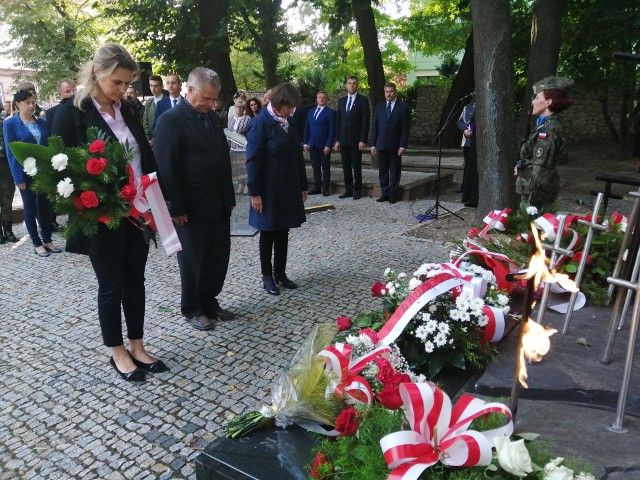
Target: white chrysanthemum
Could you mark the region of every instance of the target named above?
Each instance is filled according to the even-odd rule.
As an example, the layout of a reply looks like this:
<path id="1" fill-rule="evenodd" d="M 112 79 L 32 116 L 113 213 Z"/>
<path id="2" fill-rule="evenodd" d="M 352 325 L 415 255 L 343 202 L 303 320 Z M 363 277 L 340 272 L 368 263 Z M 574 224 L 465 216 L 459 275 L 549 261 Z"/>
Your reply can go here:
<path id="1" fill-rule="evenodd" d="M 68 198 L 74 190 L 75 188 L 70 178 L 66 177 L 57 184 L 57 192 L 61 197 Z"/>
<path id="2" fill-rule="evenodd" d="M 471 314 L 468 312 L 461 312 L 460 317 L 460 321 L 463 322 L 469 322 L 471 319 Z"/>
<path id="3" fill-rule="evenodd" d="M 532 216 L 538 214 L 538 209 L 534 206 L 530 206 L 526 208 L 527 215 L 528 214 Z"/>
<path id="4" fill-rule="evenodd" d="M 434 338 L 434 340 L 435 344 L 439 347 L 446 345 L 448 341 L 448 339 L 447 335 L 443 332 L 439 332 Z"/>
<path id="5" fill-rule="evenodd" d="M 374 346 L 372 339 L 367 335 L 365 334 L 361 334 L 358 336 L 359 344 L 364 347 L 368 350 L 373 350 Z"/>
<path id="6" fill-rule="evenodd" d="M 415 335 L 418 339 L 423 340 L 427 339 L 428 333 L 429 333 L 424 325 L 420 325 L 415 331 Z"/>
<path id="7" fill-rule="evenodd" d="M 444 322 L 440 322 L 438 325 L 438 331 L 442 333 L 447 334 L 450 332 L 450 325 Z"/>
<path id="8" fill-rule="evenodd" d="M 391 268 L 386 268 L 384 272 L 384 276 L 387 277 L 388 277 L 391 272 L 392 272 Z"/>
<path id="9" fill-rule="evenodd" d="M 36 161 L 36 159 L 32 157 L 29 157 L 25 159 L 23 166 L 24 171 L 27 175 L 31 176 L 35 176 L 37 172 Z"/>
<path id="10" fill-rule="evenodd" d="M 461 295 L 456 300 L 456 307 L 461 311 L 465 311 L 469 309 L 470 307 L 470 303 L 467 298 Z"/>
<path id="11" fill-rule="evenodd" d="M 429 306 L 429 312 L 431 313 L 435 313 L 437 310 L 437 306 L 432 304 L 432 305 Z"/>
<path id="12" fill-rule="evenodd" d="M 398 274 L 398 278 L 401 279 L 406 277 L 408 275 L 404 272 L 400 272 L 402 273 Z"/>
<path id="13" fill-rule="evenodd" d="M 480 315 L 478 318 L 477 323 L 479 327 L 483 327 L 487 325 L 489 320 L 489 317 L 486 315 Z"/>
<path id="14" fill-rule="evenodd" d="M 510 306 L 506 306 L 502 308 L 503 315 L 504 313 L 505 315 L 509 313 L 510 311 Z"/>
<path id="15" fill-rule="evenodd" d="M 509 297 L 503 294 L 498 294 L 496 299 L 497 303 L 501 306 L 504 306 L 508 304 L 509 302 Z"/>
<path id="16" fill-rule="evenodd" d="M 431 320 L 431 314 L 427 312 L 423 312 L 422 315 L 422 320 L 425 322 L 427 322 Z"/>
<path id="17" fill-rule="evenodd" d="M 432 353 L 434 350 L 434 346 L 433 342 L 429 341 L 426 341 L 424 344 L 424 348 L 426 353 Z"/>
<path id="18" fill-rule="evenodd" d="M 68 157 L 66 154 L 62 153 L 58 153 L 51 158 L 51 163 L 54 169 L 58 171 L 62 171 L 63 170 L 67 167 L 68 161 Z"/>
<path id="19" fill-rule="evenodd" d="M 434 320 L 430 320 L 424 325 L 428 333 L 432 333 L 436 331 L 438 327 L 438 322 Z"/>
<path id="20" fill-rule="evenodd" d="M 409 289 L 412 290 L 413 290 L 422 284 L 422 281 L 417 278 L 413 277 L 409 282 Z"/>
<path id="21" fill-rule="evenodd" d="M 480 310 L 481 311 L 485 304 L 482 298 L 474 298 L 470 303 L 470 309 L 476 311 Z"/>
<path id="22" fill-rule="evenodd" d="M 389 287 L 388 286 L 387 290 L 389 294 L 390 295 L 394 295 L 396 293 L 396 289 L 393 285 Z"/>
<path id="23" fill-rule="evenodd" d="M 453 321 L 459 321 L 460 319 L 460 311 L 456 309 L 453 309 L 449 310 L 449 318 Z"/>

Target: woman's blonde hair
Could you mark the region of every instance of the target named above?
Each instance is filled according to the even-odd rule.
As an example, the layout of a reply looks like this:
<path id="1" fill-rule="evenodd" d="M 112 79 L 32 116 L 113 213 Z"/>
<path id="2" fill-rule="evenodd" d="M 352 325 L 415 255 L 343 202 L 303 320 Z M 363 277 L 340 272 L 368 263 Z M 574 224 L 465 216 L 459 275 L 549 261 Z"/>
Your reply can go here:
<path id="1" fill-rule="evenodd" d="M 82 109 L 82 102 L 88 97 L 94 95 L 97 87 L 97 80 L 113 73 L 114 70 L 119 67 L 133 72 L 133 80 L 137 80 L 139 73 L 138 66 L 136 62 L 122 45 L 109 43 L 98 47 L 91 60 L 86 63 L 81 69 L 78 76 L 79 80 L 79 86 L 83 87 L 77 91 L 74 100 L 74 105 L 78 108 Z M 95 70 L 99 70 L 98 75 Z"/>

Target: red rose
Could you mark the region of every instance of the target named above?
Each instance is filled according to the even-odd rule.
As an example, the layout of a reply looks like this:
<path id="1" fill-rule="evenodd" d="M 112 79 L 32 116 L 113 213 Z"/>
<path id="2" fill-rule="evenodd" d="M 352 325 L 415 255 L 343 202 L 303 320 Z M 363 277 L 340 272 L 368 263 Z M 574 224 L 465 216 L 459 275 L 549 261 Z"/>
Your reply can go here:
<path id="1" fill-rule="evenodd" d="M 358 333 L 361 334 L 367 335 L 372 341 L 374 345 L 378 343 L 379 342 L 379 338 L 376 332 L 370 328 L 363 328 L 365 329 L 360 329 Z"/>
<path id="2" fill-rule="evenodd" d="M 346 316 L 341 316 L 337 318 L 337 324 L 339 333 L 340 332 L 345 330 L 351 327 L 351 322 L 350 317 Z"/>
<path id="3" fill-rule="evenodd" d="M 101 158 L 99 159 L 95 158 L 91 158 L 87 163 L 87 171 L 91 174 L 96 175 L 102 173 L 107 164 L 106 160 Z"/>
<path id="4" fill-rule="evenodd" d="M 352 407 L 343 410 L 339 415 L 336 420 L 336 430 L 340 432 L 340 436 L 348 436 L 353 435 L 358 431 L 359 424 L 356 410 Z"/>
<path id="5" fill-rule="evenodd" d="M 88 149 L 90 153 L 100 153 L 104 152 L 105 147 L 106 143 L 104 141 L 100 140 L 96 140 L 90 144 L 88 148 Z"/>
<path id="6" fill-rule="evenodd" d="M 406 374 L 394 373 L 396 374 L 391 375 L 384 384 L 383 390 L 377 394 L 378 399 L 381 405 L 391 410 L 395 410 L 401 407 L 403 403 L 399 393 L 399 386 L 403 383 L 411 383 L 410 377 Z"/>
<path id="7" fill-rule="evenodd" d="M 376 281 L 372 287 L 371 288 L 372 296 L 377 297 L 381 297 L 386 293 L 386 289 L 385 284 L 381 283 L 380 281 Z"/>
<path id="8" fill-rule="evenodd" d="M 136 188 L 128 185 L 124 186 L 120 193 L 120 196 L 126 201 L 131 201 L 135 198 L 136 194 Z"/>
<path id="9" fill-rule="evenodd" d="M 94 208 L 99 205 L 99 201 L 95 192 L 91 191 L 85 191 L 80 194 L 80 198 L 82 205 L 86 208 Z"/>
<path id="10" fill-rule="evenodd" d="M 584 253 L 583 250 L 579 250 L 581 251 L 576 252 L 572 258 L 571 261 L 577 263 L 579 263 L 581 260 Z M 587 262 L 591 262 L 591 255 L 587 255 Z"/>
<path id="11" fill-rule="evenodd" d="M 329 461 L 326 456 L 324 452 L 318 452 L 313 462 L 311 472 L 311 478 L 318 479 L 326 479 L 330 477 L 329 473 L 323 473 L 319 470 L 326 472 L 333 472 L 333 465 Z M 321 469 L 325 464 L 327 467 Z"/>

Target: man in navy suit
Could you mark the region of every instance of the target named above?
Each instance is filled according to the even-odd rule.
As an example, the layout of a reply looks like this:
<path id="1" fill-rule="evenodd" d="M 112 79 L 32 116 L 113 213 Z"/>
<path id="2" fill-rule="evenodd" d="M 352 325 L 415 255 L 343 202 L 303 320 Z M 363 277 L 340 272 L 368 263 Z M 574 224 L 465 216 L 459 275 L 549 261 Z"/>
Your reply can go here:
<path id="1" fill-rule="evenodd" d="M 328 94 L 324 91 L 319 91 L 316 96 L 317 108 L 309 110 L 304 131 L 303 140 L 304 151 L 309 153 L 314 175 L 314 188 L 308 193 L 312 195 L 321 193 L 325 196 L 329 196 L 330 180 L 330 162 L 331 150 L 335 136 L 336 126 L 336 111 L 327 106 L 328 98 Z"/>
<path id="2" fill-rule="evenodd" d="M 185 99 L 160 117 L 154 135 L 154 150 L 160 182 L 183 249 L 177 254 L 181 280 L 181 311 L 193 328 L 200 330 L 212 330 L 214 320 L 232 318 L 233 314 L 221 308 L 217 298 L 223 287 L 227 271 L 230 253 L 230 215 L 235 204 L 229 148 L 219 116 L 214 113 L 212 108 L 221 88 L 218 75 L 210 69 L 196 68 L 189 75 L 187 82 L 187 94 Z"/>
<path id="3" fill-rule="evenodd" d="M 409 112 L 407 104 L 397 99 L 396 87 L 394 83 L 386 83 L 384 90 L 386 101 L 380 103 L 375 110 L 372 124 L 371 141 L 371 154 L 378 157 L 380 186 L 382 194 L 376 201 L 381 202 L 388 201 L 395 204 L 401 175 L 401 158 L 407 147 L 409 132 Z"/>
<path id="4" fill-rule="evenodd" d="M 182 86 L 180 78 L 177 74 L 168 74 L 165 81 L 165 86 L 169 94 L 169 96 L 157 102 L 154 118 L 153 127 L 154 132 L 158 121 L 159 116 L 163 113 L 180 104 L 183 99 L 181 95 L 181 90 Z"/>
<path id="5" fill-rule="evenodd" d="M 362 180 L 362 153 L 366 145 L 369 132 L 370 112 L 368 99 L 357 93 L 358 87 L 358 79 L 354 76 L 349 76 L 346 84 L 348 95 L 339 99 L 338 103 L 336 127 L 336 141 L 333 149 L 340 150 L 343 168 L 345 187 L 345 191 L 339 198 L 353 197 L 354 201 L 361 198 Z"/>

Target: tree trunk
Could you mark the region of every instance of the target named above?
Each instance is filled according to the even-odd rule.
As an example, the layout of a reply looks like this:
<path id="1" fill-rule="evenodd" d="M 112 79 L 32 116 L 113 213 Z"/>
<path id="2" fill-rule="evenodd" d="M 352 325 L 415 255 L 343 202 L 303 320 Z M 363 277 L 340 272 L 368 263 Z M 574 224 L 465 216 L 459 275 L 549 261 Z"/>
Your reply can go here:
<path id="1" fill-rule="evenodd" d="M 617 143 L 619 138 L 609 112 L 608 101 L 608 94 L 598 94 L 597 97 L 600 103 L 601 111 L 605 125 L 606 125 L 609 138 L 612 142 Z"/>
<path id="2" fill-rule="evenodd" d="M 359 37 L 363 48 L 365 68 L 367 72 L 370 89 L 369 95 L 371 104 L 373 110 L 379 102 L 384 101 L 384 86 L 386 82 L 383 69 L 382 58 L 379 46 L 374 14 L 371 5 L 371 0 L 352 0 L 353 11 L 357 26 Z"/>
<path id="3" fill-rule="evenodd" d="M 474 99 L 471 97 L 463 101 L 458 100 L 474 91 L 474 64 L 473 41 L 473 32 L 467 40 L 463 57 L 457 74 L 454 79 L 446 101 L 441 114 L 440 129 L 451 113 L 451 122 L 443 134 L 442 143 L 444 147 L 459 147 L 462 133 L 457 127 L 457 121 L 463 106 Z"/>
<path id="4" fill-rule="evenodd" d="M 515 135 L 515 120 L 513 110 L 513 66 L 510 41 L 510 19 L 509 0 L 471 0 L 473 29 L 476 106 L 477 150 L 479 178 L 479 204 L 475 220 L 480 222 L 488 210 L 516 206 L 513 168 L 517 159 L 517 143 Z"/>
<path id="5" fill-rule="evenodd" d="M 229 16 L 229 0 L 200 0 L 199 4 L 200 22 L 200 32 L 205 42 L 206 47 L 202 60 L 205 67 L 215 70 L 219 75 L 221 82 L 221 89 L 219 96 L 224 105 L 231 100 L 237 89 L 230 58 L 230 46 L 227 29 Z"/>
<path id="6" fill-rule="evenodd" d="M 561 41 L 562 21 L 567 9 L 567 0 L 533 0 L 531 35 L 531 39 L 529 60 L 527 82 L 522 102 L 521 123 L 522 127 L 521 136 L 524 136 L 528 128 L 527 122 L 531 105 L 532 93 L 532 88 L 535 83 L 549 76 L 556 75 Z"/>
<path id="7" fill-rule="evenodd" d="M 279 57 L 279 42 L 282 35 L 277 26 L 280 19 L 281 11 L 281 0 L 269 0 L 261 2 L 259 23 L 262 34 L 260 51 L 261 53 L 265 78 L 265 85 L 266 89 L 272 88 L 280 82 L 277 73 L 277 69 Z"/>

